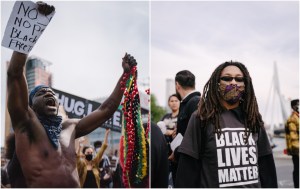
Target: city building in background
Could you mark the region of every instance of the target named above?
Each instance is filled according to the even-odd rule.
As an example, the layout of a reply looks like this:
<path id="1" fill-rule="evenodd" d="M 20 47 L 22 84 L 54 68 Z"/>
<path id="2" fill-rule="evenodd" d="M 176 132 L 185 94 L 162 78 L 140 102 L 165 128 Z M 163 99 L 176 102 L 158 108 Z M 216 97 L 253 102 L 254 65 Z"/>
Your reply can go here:
<path id="1" fill-rule="evenodd" d="M 175 79 L 169 79 L 171 78 L 167 79 L 166 80 L 166 102 L 165 107 L 168 112 L 172 112 L 171 111 L 168 105 L 168 100 L 169 96 L 175 93 L 176 93 L 175 84 Z"/>
<path id="2" fill-rule="evenodd" d="M 36 56 L 30 56 L 27 61 L 26 66 L 26 77 L 28 85 L 28 90 L 30 91 L 36 86 L 42 84 L 46 85 L 50 87 L 52 86 L 52 75 L 48 69 L 51 64 L 52 66 L 52 63 L 48 61 L 43 59 Z"/>

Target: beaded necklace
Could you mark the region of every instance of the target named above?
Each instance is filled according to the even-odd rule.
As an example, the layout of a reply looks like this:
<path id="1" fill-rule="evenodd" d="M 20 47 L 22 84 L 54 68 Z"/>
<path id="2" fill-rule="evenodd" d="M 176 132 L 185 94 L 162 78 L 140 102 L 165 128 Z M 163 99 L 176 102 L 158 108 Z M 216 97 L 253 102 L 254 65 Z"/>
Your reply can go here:
<path id="1" fill-rule="evenodd" d="M 128 188 L 140 186 L 145 184 L 145 185 L 149 186 L 148 174 L 149 166 L 149 159 L 148 157 L 149 153 L 149 149 L 148 132 L 149 122 L 145 133 L 142 120 L 139 93 L 137 85 L 137 67 L 133 66 L 130 71 L 130 73 L 124 73 L 121 83 L 121 90 L 124 90 L 124 99 L 122 105 L 123 106 L 122 135 L 120 141 L 120 164 L 122 168 L 122 178 L 124 186 Z"/>

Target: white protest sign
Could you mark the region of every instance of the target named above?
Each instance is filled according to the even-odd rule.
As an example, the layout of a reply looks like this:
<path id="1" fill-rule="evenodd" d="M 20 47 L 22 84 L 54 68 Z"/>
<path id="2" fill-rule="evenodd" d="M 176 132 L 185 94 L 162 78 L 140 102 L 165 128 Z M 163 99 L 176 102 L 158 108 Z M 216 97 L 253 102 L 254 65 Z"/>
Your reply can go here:
<path id="1" fill-rule="evenodd" d="M 45 16 L 38 11 L 38 6 L 36 3 L 28 1 L 16 1 L 6 27 L 4 35 L 2 42 L 2 46 L 7 47 L 13 50 L 23 53 L 28 54 L 32 49 L 35 44 L 51 20 L 55 12 L 54 11 L 49 15 Z"/>
<path id="2" fill-rule="evenodd" d="M 173 152 L 179 145 L 180 145 L 183 139 L 183 135 L 182 137 L 181 133 L 178 133 L 171 143 L 170 145 Z"/>

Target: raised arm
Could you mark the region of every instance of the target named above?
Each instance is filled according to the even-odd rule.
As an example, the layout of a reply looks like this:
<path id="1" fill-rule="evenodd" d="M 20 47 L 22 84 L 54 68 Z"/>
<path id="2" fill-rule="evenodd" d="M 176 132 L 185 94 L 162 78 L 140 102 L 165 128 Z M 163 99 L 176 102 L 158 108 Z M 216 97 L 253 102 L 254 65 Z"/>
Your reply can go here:
<path id="1" fill-rule="evenodd" d="M 107 146 L 108 142 L 108 136 L 110 132 L 110 129 L 106 129 L 105 135 L 104 139 L 103 144 L 106 144 Z"/>
<path id="2" fill-rule="evenodd" d="M 108 145 L 108 136 L 110 132 L 110 129 L 106 129 L 105 136 L 103 143 L 96 156 L 94 160 L 97 165 L 99 165 L 99 164 L 106 149 Z"/>
<path id="3" fill-rule="evenodd" d="M 14 51 L 11 58 L 8 68 L 7 73 L 7 85 L 8 105 L 8 109 L 12 121 L 12 125 L 15 131 L 19 126 L 21 122 L 25 121 L 29 114 L 28 95 L 28 91 L 27 84 L 24 71 L 25 69 L 25 63 L 28 55 Z"/>
<path id="4" fill-rule="evenodd" d="M 11 58 L 8 68 L 7 73 L 7 85 L 8 105 L 8 109 L 12 121 L 12 125 L 15 131 L 21 127 L 22 127 L 24 121 L 28 120 L 30 113 L 34 113 L 29 107 L 28 92 L 27 83 L 25 75 L 25 67 L 27 55 L 19 52 L 14 51 Z M 38 9 L 41 14 L 47 15 L 56 9 L 54 7 L 42 2 L 37 2 Z"/>
<path id="5" fill-rule="evenodd" d="M 86 135 L 93 131 L 110 118 L 117 109 L 121 101 L 123 95 L 123 91 L 120 84 L 125 73 L 129 73 L 132 67 L 137 65 L 136 61 L 132 55 L 126 53 L 122 60 L 123 73 L 117 83 L 113 91 L 106 101 L 105 100 L 98 109 L 92 112 L 92 113 L 81 119 L 76 127 L 76 138 Z"/>
<path id="6" fill-rule="evenodd" d="M 83 142 L 86 140 L 84 138 L 80 138 L 79 140 L 78 138 L 78 144 L 77 155 L 76 153 L 78 159 L 79 158 L 81 157 L 81 151 L 83 146 Z"/>
<path id="7" fill-rule="evenodd" d="M 79 172 L 82 172 L 85 165 L 84 161 L 81 159 L 82 155 L 82 152 L 81 152 L 83 145 L 84 140 L 85 140 L 84 138 L 80 138 L 78 141 L 78 145 L 79 143 L 76 155 L 76 165 Z"/>

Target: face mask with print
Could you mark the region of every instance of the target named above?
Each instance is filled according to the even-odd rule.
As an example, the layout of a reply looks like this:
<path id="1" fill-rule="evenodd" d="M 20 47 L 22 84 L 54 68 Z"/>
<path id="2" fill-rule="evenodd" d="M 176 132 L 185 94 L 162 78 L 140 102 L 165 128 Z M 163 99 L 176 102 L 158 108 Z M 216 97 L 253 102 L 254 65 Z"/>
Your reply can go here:
<path id="1" fill-rule="evenodd" d="M 240 86 L 239 86 L 235 84 L 234 85 L 232 84 L 228 85 L 224 84 L 220 84 L 219 88 L 220 94 L 222 97 L 227 103 L 232 105 L 240 101 L 240 100 L 244 93 L 244 85 Z"/>

